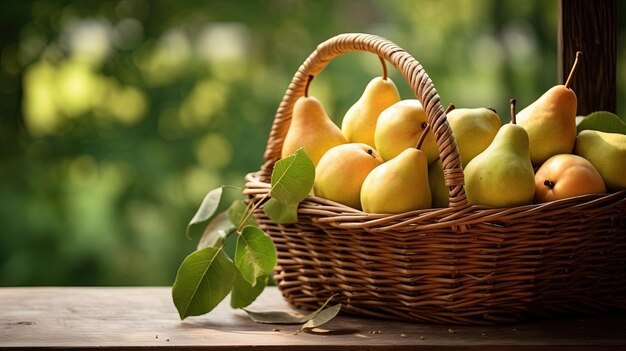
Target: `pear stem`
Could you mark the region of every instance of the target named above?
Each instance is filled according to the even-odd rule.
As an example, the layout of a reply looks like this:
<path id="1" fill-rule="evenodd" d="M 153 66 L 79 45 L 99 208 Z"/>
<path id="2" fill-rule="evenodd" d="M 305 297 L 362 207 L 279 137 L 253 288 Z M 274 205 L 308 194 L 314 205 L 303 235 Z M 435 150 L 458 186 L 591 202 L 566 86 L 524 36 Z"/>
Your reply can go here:
<path id="1" fill-rule="evenodd" d="M 430 130 L 430 124 L 425 122 L 422 124 L 424 129 L 419 139 L 415 148 L 421 150 L 421 148 L 423 141 L 424 141 L 427 134 Z M 444 115 L 446 115 L 451 111 L 455 109 L 455 104 L 454 106 L 451 102 L 446 109 L 444 113 Z"/>
<path id="2" fill-rule="evenodd" d="M 510 108 L 511 120 L 511 124 L 516 124 L 516 114 L 515 110 L 516 104 L 516 99 L 510 99 Z"/>
<path id="3" fill-rule="evenodd" d="M 388 76 L 388 73 L 386 64 L 385 60 L 382 56 L 378 56 L 382 66 L 383 73 L 382 78 L 383 80 L 387 80 Z"/>
<path id="4" fill-rule="evenodd" d="M 429 123 L 425 123 L 426 125 L 417 143 L 416 148 L 416 149 L 420 150 L 424 140 L 425 140 L 427 134 L 430 130 L 430 125 Z"/>
<path id="5" fill-rule="evenodd" d="M 580 61 L 582 58 L 582 54 L 581 50 L 576 52 L 575 60 L 569 74 L 565 84 L 566 89 L 570 89 L 572 83 L 573 77 L 575 74 Z"/>
<path id="6" fill-rule="evenodd" d="M 304 97 L 308 97 L 309 96 L 308 92 L 311 82 L 312 81 L 314 77 L 313 75 L 309 75 L 305 86 L 304 93 Z"/>
<path id="7" fill-rule="evenodd" d="M 445 116 L 446 115 L 457 107 L 451 103 L 450 103 L 444 112 Z"/>

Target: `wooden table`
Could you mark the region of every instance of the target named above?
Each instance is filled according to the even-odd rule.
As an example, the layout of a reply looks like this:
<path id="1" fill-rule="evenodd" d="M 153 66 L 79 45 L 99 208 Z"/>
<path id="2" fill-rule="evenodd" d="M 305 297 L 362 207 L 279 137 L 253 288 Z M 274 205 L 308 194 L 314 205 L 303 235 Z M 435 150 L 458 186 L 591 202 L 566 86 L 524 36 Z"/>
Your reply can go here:
<path id="1" fill-rule="evenodd" d="M 297 332 L 298 326 L 273 325 L 253 323 L 242 310 L 231 310 L 226 301 L 208 315 L 180 320 L 171 300 L 171 289 L 167 287 L 40 287 L 34 288 L 0 288 L 0 348 L 71 348 L 126 349 L 163 347 L 184 349 L 203 348 L 214 350 L 239 350 L 251 348 L 258 350 L 479 350 L 626 350 L 626 316 L 545 321 L 509 326 L 487 327 L 472 327 L 416 324 L 360 318 L 342 315 L 313 332 Z M 257 310 L 285 310 L 289 308 L 275 288 L 268 288 L 250 308 Z"/>

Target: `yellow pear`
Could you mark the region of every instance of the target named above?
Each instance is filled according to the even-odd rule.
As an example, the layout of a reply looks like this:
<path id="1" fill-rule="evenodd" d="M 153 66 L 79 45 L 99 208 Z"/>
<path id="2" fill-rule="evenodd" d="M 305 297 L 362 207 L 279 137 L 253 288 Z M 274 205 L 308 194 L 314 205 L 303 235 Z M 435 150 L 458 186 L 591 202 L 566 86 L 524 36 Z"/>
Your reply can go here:
<path id="1" fill-rule="evenodd" d="M 364 211 L 370 213 L 400 213 L 414 210 L 430 208 L 432 204 L 431 194 L 428 181 L 428 166 L 425 153 L 415 148 L 407 148 L 394 158 L 380 165 L 371 171 L 364 180 L 361 190 L 361 203 Z"/>
<path id="2" fill-rule="evenodd" d="M 400 96 L 396 86 L 390 78 L 385 75 L 382 77 L 377 77 L 370 81 L 366 87 L 362 95 L 349 109 L 346 113 L 343 119 L 341 128 L 348 141 L 352 143 L 364 143 L 376 148 L 374 137 L 374 133 L 378 117 L 383 110 L 400 100 Z"/>
<path id="3" fill-rule="evenodd" d="M 361 209 L 360 196 L 361 187 L 364 180 L 369 173 L 383 162 L 376 150 L 367 144 L 359 143 L 349 143 L 336 146 L 327 151 L 320 160 L 317 166 L 313 190 L 315 195 L 321 197 L 338 202 L 356 209 Z"/>
<path id="4" fill-rule="evenodd" d="M 554 155 L 572 153 L 576 137 L 576 123 L 577 99 L 574 91 L 569 88 L 582 54 L 578 51 L 575 61 L 565 85 L 556 85 L 547 91 L 533 103 L 521 111 L 517 116 L 518 124 L 526 129 L 529 137 L 529 144 L 531 161 L 535 165 L 540 165 L 550 157 Z"/>
<path id="5" fill-rule="evenodd" d="M 492 207 L 507 207 L 531 204 L 533 200 L 535 185 L 534 173 L 529 153 L 529 138 L 525 128 L 515 124 L 514 101 L 512 99 L 512 114 L 511 123 L 501 127 L 490 145 L 485 150 L 470 161 L 464 171 L 466 195 L 469 203 L 475 205 L 482 205 Z"/>
<path id="6" fill-rule="evenodd" d="M 458 149 L 461 158 L 462 166 L 465 167 L 469 161 L 486 149 L 491 143 L 501 126 L 501 121 L 496 111 L 488 108 L 458 108 L 447 113 L 447 120 L 453 133 Z"/>
<path id="7" fill-rule="evenodd" d="M 587 159 L 598 171 L 602 177 L 608 190 L 615 191 L 626 189 L 626 135 L 618 133 L 610 133 L 593 130 L 583 130 L 578 135 L 576 140 L 575 153 Z"/>
<path id="8" fill-rule="evenodd" d="M 375 138 L 377 149 L 384 160 L 388 161 L 395 157 L 408 148 L 414 148 L 427 126 L 427 116 L 420 102 L 415 99 L 407 99 L 398 102 L 387 108 L 380 115 L 376 127 L 375 134 Z M 438 148 L 433 131 L 428 131 L 421 149 L 426 155 L 428 164 L 432 162 L 438 158 Z"/>
<path id="9" fill-rule="evenodd" d="M 428 166 L 428 176 L 429 184 L 432 196 L 432 208 L 444 208 L 449 207 L 449 190 L 445 183 L 443 172 L 443 167 L 441 159 L 437 159 Z"/>
<path id="10" fill-rule="evenodd" d="M 281 156 L 283 158 L 292 154 L 302 146 L 306 152 L 316 166 L 320 159 L 330 148 L 347 142 L 341 130 L 329 117 L 320 101 L 316 98 L 312 96 L 308 96 L 308 89 L 312 76 L 310 76 L 305 89 L 305 96 L 298 98 L 293 108 L 291 123 L 287 132 L 282 148 Z"/>

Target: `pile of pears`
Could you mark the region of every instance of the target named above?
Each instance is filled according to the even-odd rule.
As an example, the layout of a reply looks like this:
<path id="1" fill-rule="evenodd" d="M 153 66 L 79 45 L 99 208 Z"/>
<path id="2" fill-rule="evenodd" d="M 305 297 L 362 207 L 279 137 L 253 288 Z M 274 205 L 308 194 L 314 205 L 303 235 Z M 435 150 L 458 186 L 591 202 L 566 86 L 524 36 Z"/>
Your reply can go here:
<path id="1" fill-rule="evenodd" d="M 291 122 L 283 143 L 282 158 L 303 147 L 315 165 L 313 194 L 369 213 L 402 213 L 415 210 L 448 207 L 449 189 L 444 182 L 443 170 L 434 133 L 430 129 L 423 106 L 418 99 L 402 99 L 395 84 L 388 75 L 382 58 L 383 75 L 371 80 L 360 97 L 346 112 L 339 128 L 329 117 L 320 101 L 307 93 L 313 76 L 309 76 L 303 95 L 294 104 Z M 576 125 L 577 99 L 570 85 L 582 55 L 578 52 L 566 84 L 553 86 L 534 102 L 516 114 L 515 99 L 511 99 L 511 122 L 503 125 L 497 112 L 489 108 L 449 108 L 445 113 L 456 142 L 464 172 L 466 194 L 469 204 L 489 207 L 507 207 L 528 205 L 588 194 L 601 194 L 626 189 L 626 135 L 593 130 L 584 130 L 577 134 Z"/>

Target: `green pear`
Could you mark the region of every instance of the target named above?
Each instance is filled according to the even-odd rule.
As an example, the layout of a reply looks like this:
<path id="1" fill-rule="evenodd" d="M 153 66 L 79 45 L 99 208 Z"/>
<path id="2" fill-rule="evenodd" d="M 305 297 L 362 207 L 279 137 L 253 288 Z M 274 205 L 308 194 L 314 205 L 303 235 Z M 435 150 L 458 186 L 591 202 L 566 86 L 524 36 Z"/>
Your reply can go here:
<path id="1" fill-rule="evenodd" d="M 427 125 L 427 116 L 420 102 L 415 99 L 407 99 L 398 102 L 389 107 L 382 112 L 379 117 L 375 132 L 375 138 L 377 149 L 384 160 L 388 161 L 392 159 L 408 148 L 414 148 L 416 145 Z M 439 157 L 439 152 L 434 133 L 428 130 L 421 149 L 426 155 L 428 163 L 435 161 Z"/>
<path id="2" fill-rule="evenodd" d="M 429 184 L 432 196 L 432 208 L 444 208 L 449 207 L 449 190 L 445 183 L 442 161 L 439 158 L 428 166 L 428 176 Z"/>
<path id="3" fill-rule="evenodd" d="M 486 149 L 491 143 L 501 126 L 501 121 L 499 116 L 494 110 L 486 108 L 458 108 L 447 113 L 447 120 L 453 133 L 461 159 L 463 168 L 476 156 Z"/>
<path id="4" fill-rule="evenodd" d="M 556 85 L 547 91 L 533 103 L 518 113 L 517 118 L 518 124 L 526 129 L 529 137 L 529 144 L 531 161 L 535 165 L 540 165 L 552 155 L 572 153 L 576 137 L 576 124 L 577 98 L 574 92 L 570 87 L 572 79 L 582 55 L 579 51 L 576 56 L 576 60 L 565 85 Z"/>
<path id="5" fill-rule="evenodd" d="M 485 150 L 470 161 L 464 171 L 466 195 L 469 203 L 475 205 L 482 205 L 490 207 L 508 207 L 531 204 L 533 200 L 535 185 L 534 172 L 529 153 L 529 138 L 525 128 L 515 124 L 515 115 L 512 111 L 512 122 L 501 127 L 490 145 Z M 514 99 L 511 105 L 514 106 Z"/>
<path id="6" fill-rule="evenodd" d="M 361 204 L 364 211 L 370 213 L 401 213 L 414 210 L 430 208 L 432 204 L 431 194 L 428 182 L 428 167 L 425 153 L 415 148 L 407 148 L 396 157 L 374 168 L 366 177 L 361 188 Z"/>
<path id="7" fill-rule="evenodd" d="M 389 77 L 384 76 L 373 78 L 366 87 L 362 95 L 349 109 L 343 117 L 341 129 L 349 142 L 354 143 L 364 143 L 376 148 L 374 137 L 374 133 L 379 114 L 388 107 L 400 100 L 400 96 L 397 87 Z"/>
<path id="8" fill-rule="evenodd" d="M 281 152 L 283 158 L 292 154 L 302 146 L 311 159 L 314 165 L 317 165 L 320 159 L 330 148 L 347 142 L 341 130 L 329 117 L 320 101 L 316 98 L 308 95 L 308 87 L 312 78 L 310 77 L 303 97 L 298 98 L 293 108 L 291 123 L 284 140 Z"/>
<path id="9" fill-rule="evenodd" d="M 609 191 L 616 191 L 626 189 L 626 135 L 619 133 L 609 133 L 593 130 L 583 130 L 578 135 L 576 140 L 575 153 L 580 156 L 588 160 L 600 173 Z"/>

